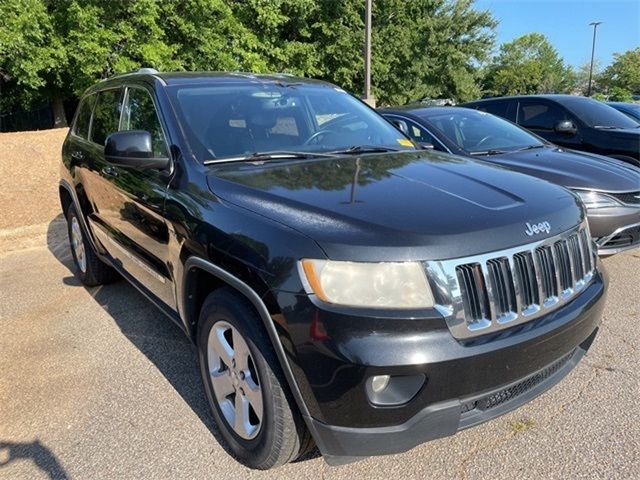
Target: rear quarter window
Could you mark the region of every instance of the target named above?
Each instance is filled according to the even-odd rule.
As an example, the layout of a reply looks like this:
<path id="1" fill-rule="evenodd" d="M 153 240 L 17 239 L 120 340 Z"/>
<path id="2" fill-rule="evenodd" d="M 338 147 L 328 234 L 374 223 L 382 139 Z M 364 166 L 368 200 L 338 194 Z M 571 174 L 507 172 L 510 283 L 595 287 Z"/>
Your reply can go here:
<path id="1" fill-rule="evenodd" d="M 503 118 L 507 118 L 507 113 L 509 105 L 509 102 L 494 102 L 490 103 L 483 103 L 476 106 L 477 110 L 489 113 Z"/>
<path id="2" fill-rule="evenodd" d="M 73 133 L 78 136 L 84 139 L 88 139 L 91 115 L 96 96 L 94 95 L 89 95 L 82 100 L 78 108 L 78 112 L 73 127 Z"/>

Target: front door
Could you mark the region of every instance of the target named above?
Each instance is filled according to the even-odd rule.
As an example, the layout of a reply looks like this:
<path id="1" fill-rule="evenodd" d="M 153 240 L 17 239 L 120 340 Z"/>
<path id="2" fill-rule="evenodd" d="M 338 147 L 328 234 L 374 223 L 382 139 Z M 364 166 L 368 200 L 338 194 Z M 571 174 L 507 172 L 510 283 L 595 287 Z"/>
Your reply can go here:
<path id="1" fill-rule="evenodd" d="M 582 137 L 579 124 L 573 116 L 562 107 L 552 102 L 536 100 L 520 100 L 518 110 L 517 123 L 521 126 L 529 130 L 550 142 L 567 148 L 580 150 L 582 145 Z M 560 132 L 556 132 L 555 128 L 558 123 L 569 119 L 578 129 L 576 133 L 570 134 Z"/>
<path id="2" fill-rule="evenodd" d="M 98 239 L 111 256 L 131 275 L 163 302 L 171 307 L 175 307 L 174 289 L 167 263 L 168 253 L 168 229 L 163 217 L 164 202 L 170 177 L 169 173 L 151 169 L 126 168 L 114 165 L 104 159 L 104 142 L 109 134 L 119 130 L 145 130 L 152 134 L 155 157 L 168 157 L 166 139 L 150 91 L 141 87 L 128 87 L 123 93 L 119 107 L 113 107 L 114 98 L 100 93 L 94 112 L 92 127 L 92 137 L 96 146 L 100 144 L 99 159 L 96 170 L 101 187 L 94 191 L 91 199 L 95 207 L 96 217 L 92 222 L 92 228 Z M 115 122 L 100 121 L 100 115 L 108 115 L 117 111 Z"/>

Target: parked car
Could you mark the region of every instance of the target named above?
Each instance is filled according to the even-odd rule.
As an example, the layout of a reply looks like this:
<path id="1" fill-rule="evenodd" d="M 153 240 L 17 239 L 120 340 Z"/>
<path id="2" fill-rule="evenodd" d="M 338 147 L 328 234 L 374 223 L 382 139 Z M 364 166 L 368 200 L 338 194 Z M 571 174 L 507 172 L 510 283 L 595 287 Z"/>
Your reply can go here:
<path id="1" fill-rule="evenodd" d="M 607 281 L 591 242 L 584 208 L 576 196 L 560 186 L 473 160 L 420 149 L 375 111 L 341 89 L 327 83 L 284 75 L 161 73 L 146 70 L 102 81 L 85 92 L 63 146 L 60 193 L 78 277 L 89 287 L 122 276 L 141 291 L 187 334 L 196 345 L 206 397 L 224 442 L 242 464 L 265 470 L 302 456 L 315 442 L 327 461 L 334 464 L 372 455 L 402 452 L 431 439 L 447 436 L 512 410 L 545 391 L 566 375 L 589 349 L 601 321 Z"/>
<path id="2" fill-rule="evenodd" d="M 508 121 L 482 111 L 456 107 L 426 107 L 418 105 L 385 109 L 380 112 L 412 139 L 426 147 L 445 152 L 484 160 L 567 187 L 579 195 L 586 206 L 591 233 L 597 245 L 599 255 L 609 255 L 640 246 L 640 169 L 622 161 L 589 153 L 565 150 L 556 146 Z"/>
<path id="3" fill-rule="evenodd" d="M 635 103 L 613 102 L 607 102 L 607 106 L 608 105 L 623 113 L 635 121 L 640 123 L 640 104 Z"/>
<path id="4" fill-rule="evenodd" d="M 636 166 L 640 166 L 640 124 L 612 107 L 591 98 L 567 95 L 534 95 L 530 96 L 501 97 L 481 100 L 465 104 L 460 106 L 481 110 L 505 118 L 529 130 L 550 142 L 566 148 L 594 153 L 619 159 Z"/>

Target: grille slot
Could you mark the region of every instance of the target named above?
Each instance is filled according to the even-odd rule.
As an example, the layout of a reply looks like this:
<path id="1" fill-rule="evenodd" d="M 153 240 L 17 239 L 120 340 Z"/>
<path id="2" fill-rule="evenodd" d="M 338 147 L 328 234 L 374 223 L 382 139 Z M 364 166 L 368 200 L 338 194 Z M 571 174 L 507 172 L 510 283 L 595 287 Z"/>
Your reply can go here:
<path id="1" fill-rule="evenodd" d="M 540 271 L 544 301 L 557 297 L 559 292 L 558 291 L 556 279 L 556 270 L 551 247 L 547 246 L 537 247 L 535 252 L 536 258 Z"/>
<path id="2" fill-rule="evenodd" d="M 488 295 L 483 274 L 479 263 L 458 266 L 456 272 L 462 293 L 465 311 L 468 312 L 467 321 L 470 329 L 479 328 L 491 317 Z"/>
<path id="3" fill-rule="evenodd" d="M 556 262 L 559 273 L 560 288 L 562 292 L 569 290 L 572 284 L 572 278 L 570 261 L 569 256 L 569 252 L 566 239 L 554 243 L 554 249 L 556 256 Z"/>
<path id="4" fill-rule="evenodd" d="M 450 291 L 451 304 L 440 303 L 450 328 L 456 339 L 468 338 L 494 331 L 535 318 L 569 301 L 592 280 L 595 266 L 590 235 L 585 221 L 581 227 L 557 236 L 518 248 L 464 259 L 427 263 L 432 275 L 439 275 L 447 281 L 439 285 L 456 285 Z"/>
<path id="5" fill-rule="evenodd" d="M 514 284 L 508 258 L 502 257 L 487 261 L 487 267 L 490 277 L 496 312 L 496 317 L 500 318 L 506 314 L 517 312 L 516 295 L 514 289 Z"/>
<path id="6" fill-rule="evenodd" d="M 538 286 L 531 252 L 522 252 L 514 255 L 514 262 L 522 305 L 522 310 L 525 311 L 532 306 L 539 304 Z"/>

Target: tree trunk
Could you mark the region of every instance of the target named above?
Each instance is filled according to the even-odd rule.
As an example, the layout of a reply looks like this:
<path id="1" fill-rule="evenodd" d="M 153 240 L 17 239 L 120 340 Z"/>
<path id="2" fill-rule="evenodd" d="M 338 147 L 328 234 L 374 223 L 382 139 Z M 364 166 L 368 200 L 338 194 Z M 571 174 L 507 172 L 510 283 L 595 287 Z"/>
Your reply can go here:
<path id="1" fill-rule="evenodd" d="M 60 97 L 55 97 L 51 103 L 52 113 L 53 113 L 54 123 L 53 128 L 63 128 L 68 126 L 65 113 L 63 101 Z"/>

